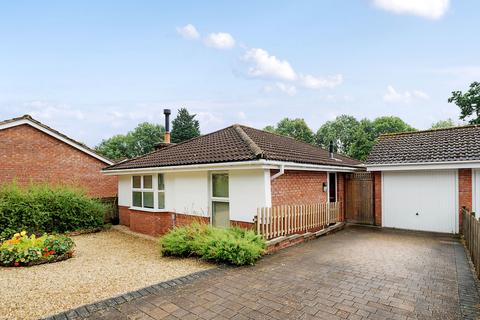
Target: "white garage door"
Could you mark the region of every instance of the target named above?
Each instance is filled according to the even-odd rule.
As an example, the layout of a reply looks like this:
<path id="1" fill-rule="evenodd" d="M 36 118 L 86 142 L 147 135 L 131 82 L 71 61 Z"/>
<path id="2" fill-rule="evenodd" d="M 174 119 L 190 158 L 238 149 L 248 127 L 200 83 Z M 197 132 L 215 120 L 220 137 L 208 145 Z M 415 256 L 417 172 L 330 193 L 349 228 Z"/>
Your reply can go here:
<path id="1" fill-rule="evenodd" d="M 473 211 L 480 214 L 480 169 L 477 169 L 473 171 Z"/>
<path id="2" fill-rule="evenodd" d="M 382 223 L 384 227 L 451 233 L 457 233 L 457 180 L 456 171 L 445 171 L 431 171 L 387 172 L 383 172 L 382 200 L 383 206 Z"/>

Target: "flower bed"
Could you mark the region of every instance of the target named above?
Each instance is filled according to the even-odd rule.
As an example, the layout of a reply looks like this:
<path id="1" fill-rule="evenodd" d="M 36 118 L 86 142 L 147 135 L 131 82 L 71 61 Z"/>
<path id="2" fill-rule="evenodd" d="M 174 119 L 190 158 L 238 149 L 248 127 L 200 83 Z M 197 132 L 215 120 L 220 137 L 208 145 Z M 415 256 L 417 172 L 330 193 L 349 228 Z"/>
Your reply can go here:
<path id="1" fill-rule="evenodd" d="M 74 244 L 73 240 L 65 236 L 57 235 L 44 235 L 39 238 L 34 235 L 28 236 L 25 230 L 20 233 L 17 233 L 10 239 L 3 242 L 0 247 L 0 266 L 13 266 L 17 267 L 22 266 L 30 266 L 39 264 L 55 262 L 67 259 L 73 256 L 75 244 Z"/>
<path id="2" fill-rule="evenodd" d="M 216 228 L 206 224 L 195 223 L 191 225 L 175 228 L 160 239 L 161 254 L 169 256 L 198 256 L 205 260 L 236 265 L 241 265 L 252 264 L 264 254 L 266 246 L 265 240 L 258 235 L 254 231 L 238 228 L 232 228 L 224 229 Z"/>

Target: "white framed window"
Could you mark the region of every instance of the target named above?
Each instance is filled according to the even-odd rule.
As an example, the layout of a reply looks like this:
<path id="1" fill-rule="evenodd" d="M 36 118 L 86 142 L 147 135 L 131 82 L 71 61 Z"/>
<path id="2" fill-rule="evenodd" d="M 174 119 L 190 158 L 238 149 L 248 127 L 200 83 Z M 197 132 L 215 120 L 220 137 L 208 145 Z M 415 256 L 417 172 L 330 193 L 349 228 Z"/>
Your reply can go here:
<path id="1" fill-rule="evenodd" d="M 219 227 L 230 227 L 230 217 L 229 210 L 230 212 L 229 195 L 229 176 L 228 172 L 215 172 L 211 174 L 211 197 L 212 219 L 212 225 Z"/>
<path id="2" fill-rule="evenodd" d="M 145 175 L 141 176 L 132 176 L 132 206 L 138 208 L 154 209 L 154 196 L 153 179 L 153 175 Z"/>
<path id="3" fill-rule="evenodd" d="M 165 183 L 164 174 L 159 173 L 157 177 L 157 208 L 160 209 L 165 209 Z"/>

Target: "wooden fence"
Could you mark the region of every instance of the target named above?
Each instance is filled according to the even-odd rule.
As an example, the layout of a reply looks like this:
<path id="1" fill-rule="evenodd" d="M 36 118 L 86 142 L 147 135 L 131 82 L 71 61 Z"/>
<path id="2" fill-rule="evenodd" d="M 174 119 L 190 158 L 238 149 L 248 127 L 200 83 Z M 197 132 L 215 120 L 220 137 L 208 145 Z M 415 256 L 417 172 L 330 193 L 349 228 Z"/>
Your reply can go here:
<path id="1" fill-rule="evenodd" d="M 466 210 L 462 210 L 462 228 L 463 234 L 465 241 L 466 246 L 469 252 L 477 274 L 477 277 L 480 277 L 480 223 L 478 219 L 471 213 Z"/>
<path id="2" fill-rule="evenodd" d="M 269 207 L 258 208 L 255 220 L 257 233 L 262 235 L 266 240 L 275 238 L 309 231 L 320 230 L 332 223 L 338 222 L 342 206 L 341 202 L 323 203 L 307 205 L 295 205 L 289 206 L 285 205 Z"/>

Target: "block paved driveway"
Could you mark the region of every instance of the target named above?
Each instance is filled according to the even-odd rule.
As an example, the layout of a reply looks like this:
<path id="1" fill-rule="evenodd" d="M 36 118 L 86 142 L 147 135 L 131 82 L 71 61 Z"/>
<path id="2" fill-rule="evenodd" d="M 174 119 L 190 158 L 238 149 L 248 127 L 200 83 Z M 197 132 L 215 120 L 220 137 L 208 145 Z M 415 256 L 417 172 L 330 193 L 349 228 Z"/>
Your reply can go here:
<path id="1" fill-rule="evenodd" d="M 348 227 L 342 231 L 287 249 L 263 259 L 254 267 L 234 268 L 221 268 L 208 274 L 176 286 L 162 289 L 139 298 L 86 315 L 87 319 L 447 319 L 476 318 L 478 299 L 478 292 L 462 245 L 452 237 L 360 227 Z"/>

